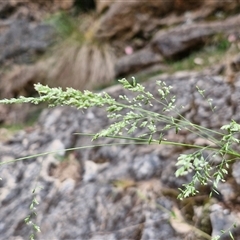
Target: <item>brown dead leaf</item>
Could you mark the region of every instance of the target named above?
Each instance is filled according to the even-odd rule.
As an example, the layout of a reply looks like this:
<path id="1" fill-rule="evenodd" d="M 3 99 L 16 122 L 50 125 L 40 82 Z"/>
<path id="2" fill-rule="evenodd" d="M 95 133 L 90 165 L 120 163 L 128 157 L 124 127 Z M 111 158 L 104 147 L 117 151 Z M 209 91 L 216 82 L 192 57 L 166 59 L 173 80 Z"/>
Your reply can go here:
<path id="1" fill-rule="evenodd" d="M 185 221 L 182 215 L 180 210 L 175 206 L 173 206 L 172 211 L 174 213 L 174 217 L 171 217 L 170 220 L 171 225 L 174 229 L 177 232 L 182 234 L 186 234 L 191 232 L 192 230 L 192 226 Z"/>

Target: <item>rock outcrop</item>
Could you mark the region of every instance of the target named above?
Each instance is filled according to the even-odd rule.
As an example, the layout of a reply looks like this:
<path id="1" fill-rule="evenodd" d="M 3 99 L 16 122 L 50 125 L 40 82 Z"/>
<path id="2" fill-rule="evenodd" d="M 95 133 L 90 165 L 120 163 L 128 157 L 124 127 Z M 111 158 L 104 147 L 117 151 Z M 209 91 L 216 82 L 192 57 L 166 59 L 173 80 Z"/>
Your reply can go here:
<path id="1" fill-rule="evenodd" d="M 7 19 L 12 20 L 22 18 L 26 18 L 30 19 L 34 21 L 41 21 L 47 14 L 57 12 L 55 11 L 64 10 L 69 10 L 74 5 L 74 1 L 72 0 L 63 1 L 59 0 L 51 0 L 47 1 L 41 0 L 16 0 L 18 1 L 12 0 L 4 0 L 6 1 L 1 1 L 0 6 L 0 18 L 1 22 Z"/>
<path id="2" fill-rule="evenodd" d="M 111 38 L 124 40 L 133 38 L 135 35 L 139 34 L 140 31 L 145 32 L 145 29 L 148 28 L 151 21 L 148 20 L 158 16 L 164 17 L 163 16 L 170 12 L 173 7 L 174 0 L 166 1 L 148 1 L 143 4 L 139 1 L 121 2 L 118 1 L 111 5 L 108 11 L 103 16 L 100 20 L 100 24 L 97 35 L 101 38 L 111 39 Z M 138 14 L 133 14 L 134 11 Z"/>
<path id="3" fill-rule="evenodd" d="M 35 25 L 29 21 L 25 20 L 19 20 L 12 23 L 9 28 L 5 33 L 0 36 L 0 67 L 8 61 L 15 63 L 22 64 L 29 64 L 36 61 L 36 58 L 43 53 L 45 53 L 48 47 L 56 41 L 57 34 L 55 29 L 51 25 L 43 24 Z"/>
<path id="4" fill-rule="evenodd" d="M 172 14 L 172 18 L 177 18 L 177 16 L 183 14 L 188 11 L 192 16 L 192 20 L 201 21 L 216 11 L 221 10 L 225 12 L 236 10 L 239 6 L 239 1 L 234 0 L 227 4 L 223 1 L 202 1 L 170 0 L 168 1 L 161 0 L 157 1 L 152 1 L 144 2 L 144 4 L 140 1 L 120 2 L 118 1 L 111 3 L 109 7 L 100 20 L 98 35 L 101 37 L 114 40 L 120 39 L 121 40 L 128 40 L 140 35 L 146 39 L 152 35 L 156 29 L 161 28 L 163 21 L 162 20 Z M 172 20 L 164 22 L 166 27 L 171 26 Z M 204 10 L 208 9 L 208 11 Z"/>
<path id="5" fill-rule="evenodd" d="M 145 48 L 141 50 L 135 52 L 129 55 L 126 55 L 120 58 L 116 61 L 115 68 L 115 75 L 119 77 L 121 76 L 125 76 L 131 73 L 139 72 L 143 69 L 145 69 L 148 67 L 160 64 L 164 65 L 164 60 L 161 55 L 156 53 L 149 47 L 150 48 Z"/>
<path id="6" fill-rule="evenodd" d="M 185 52 L 189 52 L 194 49 L 198 48 L 198 49 L 209 41 L 211 37 L 217 34 L 225 35 L 225 39 L 229 34 L 235 34 L 239 35 L 240 34 L 238 26 L 240 23 L 240 15 L 238 15 L 228 19 L 224 21 L 218 21 L 210 23 L 204 23 L 192 24 L 180 27 L 173 28 L 167 31 L 159 31 L 154 37 L 152 41 L 152 45 L 155 50 L 160 52 L 165 58 L 169 58 L 176 57 L 181 54 L 184 54 Z"/>

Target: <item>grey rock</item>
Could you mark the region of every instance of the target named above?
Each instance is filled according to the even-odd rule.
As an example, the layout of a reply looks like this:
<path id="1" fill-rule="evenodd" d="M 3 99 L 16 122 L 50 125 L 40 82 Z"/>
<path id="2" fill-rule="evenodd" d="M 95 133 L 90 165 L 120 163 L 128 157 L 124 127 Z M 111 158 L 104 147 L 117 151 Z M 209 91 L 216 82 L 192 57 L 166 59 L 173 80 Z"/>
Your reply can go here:
<path id="1" fill-rule="evenodd" d="M 11 25 L 9 29 L 0 35 L 0 62 L 1 66 L 6 60 L 12 59 L 16 63 L 31 63 L 36 56 L 46 51 L 47 47 L 48 47 L 55 41 L 57 36 L 56 32 L 52 26 L 47 24 L 39 24 L 37 25 L 32 23 L 27 20 L 14 20 Z"/>
<path id="2" fill-rule="evenodd" d="M 223 209 L 220 205 L 216 204 L 215 204 L 213 205 L 212 206 L 212 211 L 210 214 L 210 218 L 213 230 L 212 231 L 212 237 L 221 236 L 220 240 L 231 239 L 228 231 L 231 231 L 234 237 L 238 237 L 240 232 L 240 231 L 239 227 L 235 228 L 234 227 L 235 223 L 238 226 L 240 220 L 238 215 L 236 213 L 232 212 L 231 212 L 227 209 Z M 229 230 L 224 233 L 222 233 L 222 230 Z"/>
<path id="3" fill-rule="evenodd" d="M 137 51 L 130 55 L 126 55 L 120 58 L 116 63 L 115 68 L 116 76 L 123 76 L 127 74 L 142 71 L 143 69 L 156 64 L 158 63 L 162 63 L 163 59 L 160 54 L 157 54 L 152 51 L 150 47 Z"/>
<path id="4" fill-rule="evenodd" d="M 234 72 L 239 72 L 240 70 L 240 54 L 237 54 L 237 56 L 235 56 L 231 63 L 231 67 Z"/>
<path id="5" fill-rule="evenodd" d="M 238 185 L 240 185 L 240 161 L 239 163 L 238 161 L 233 164 L 232 174 L 234 178 Z"/>
<path id="6" fill-rule="evenodd" d="M 232 200 L 236 199 L 236 192 L 232 185 L 229 183 L 223 182 L 225 183 L 222 182 L 218 183 L 218 187 L 217 189 L 223 198 L 224 202 L 228 203 Z"/>
<path id="7" fill-rule="evenodd" d="M 148 28 L 152 21 L 148 21 L 150 17 L 156 18 L 162 15 L 163 17 L 167 13 L 171 11 L 174 7 L 173 0 L 168 1 L 155 1 L 145 2 L 144 5 L 140 2 L 117 2 L 111 5 L 107 12 L 101 17 L 99 27 L 97 35 L 101 38 L 130 39 L 141 31 L 141 32 L 145 32 L 144 30 Z"/>
<path id="8" fill-rule="evenodd" d="M 204 44 L 208 39 L 215 34 L 227 34 L 239 32 L 238 26 L 240 22 L 240 16 L 238 15 L 230 18 L 224 21 L 217 21 L 210 23 L 196 23 L 188 25 L 184 25 L 181 27 L 171 28 L 169 31 L 161 30 L 153 37 L 153 39 L 151 43 L 153 48 L 167 58 L 179 57 L 180 55 L 190 51 Z"/>
<path id="9" fill-rule="evenodd" d="M 149 179 L 155 177 L 160 177 L 161 175 L 162 169 L 164 166 L 164 165 L 161 161 L 157 155 L 149 154 L 141 156 L 141 155 L 136 157 L 133 161 L 132 167 L 130 171 L 131 171 L 133 177 L 137 180 L 142 180 Z"/>

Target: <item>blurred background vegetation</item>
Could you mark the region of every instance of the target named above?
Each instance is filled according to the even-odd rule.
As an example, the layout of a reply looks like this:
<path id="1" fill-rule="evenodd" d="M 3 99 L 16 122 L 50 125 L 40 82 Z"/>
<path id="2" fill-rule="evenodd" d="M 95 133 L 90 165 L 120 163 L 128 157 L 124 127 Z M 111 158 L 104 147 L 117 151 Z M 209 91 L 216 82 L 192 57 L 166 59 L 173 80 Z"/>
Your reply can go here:
<path id="1" fill-rule="evenodd" d="M 227 4 L 223 1 L 195 1 L 181 0 L 132 2 L 91 0 L 53 0 L 49 1 L 39 0 L 20 0 L 16 1 L 6 0 L 0 4 L 0 98 L 17 97 L 21 95 L 29 96 L 34 95 L 33 84 L 39 82 L 55 87 L 72 87 L 78 89 L 93 89 L 98 90 L 116 83 L 117 78 L 136 76 L 141 82 L 159 74 L 172 73 L 179 71 L 200 71 L 209 69 L 219 74 L 226 74 L 228 62 L 232 61 L 239 50 L 238 46 L 239 34 L 238 23 L 239 1 L 233 1 Z M 0 123 L 5 124 L 28 122 L 31 107 L 9 107 L 1 106 L 0 113 Z M 166 56 L 165 52 L 172 48 L 171 43 L 176 51 L 173 55 Z M 33 113 L 39 112 L 34 108 Z"/>

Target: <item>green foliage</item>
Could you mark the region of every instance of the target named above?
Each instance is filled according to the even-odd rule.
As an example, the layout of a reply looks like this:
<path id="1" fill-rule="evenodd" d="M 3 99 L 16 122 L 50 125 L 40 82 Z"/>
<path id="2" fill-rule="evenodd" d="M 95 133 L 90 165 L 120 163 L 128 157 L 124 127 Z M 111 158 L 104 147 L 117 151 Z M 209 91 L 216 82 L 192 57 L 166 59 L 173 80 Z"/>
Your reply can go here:
<path id="1" fill-rule="evenodd" d="M 227 36 L 225 36 L 222 34 L 218 34 L 214 36 L 211 43 L 212 46 L 215 46 L 216 50 L 218 50 L 220 52 L 224 52 L 229 49 L 229 48 L 231 44 L 226 37 Z"/>
<path id="2" fill-rule="evenodd" d="M 36 198 L 36 194 L 37 188 L 36 188 L 32 191 L 33 197 L 33 198 L 29 208 L 30 209 L 30 213 L 24 220 L 27 225 L 31 226 L 32 230 L 32 232 L 30 236 L 29 235 L 30 240 L 34 240 L 35 238 L 35 233 L 41 232 L 40 228 L 34 221 L 34 219 L 37 215 L 36 208 L 38 204 L 39 206 L 39 204 Z M 40 188 L 41 190 L 41 187 Z"/>
<path id="3" fill-rule="evenodd" d="M 175 106 L 176 97 L 170 94 L 172 87 L 161 81 L 156 81 L 158 96 L 154 96 L 133 78 L 131 82 L 124 79 L 119 81 L 125 89 L 133 93 L 130 97 L 126 95 L 120 95 L 119 99 L 115 99 L 105 92 L 95 93 L 88 91 L 79 91 L 68 87 L 65 92 L 60 88 L 52 88 L 38 84 L 35 85 L 35 90 L 39 93 L 39 97 L 24 97 L 0 100 L 0 103 L 8 104 L 23 103 L 28 103 L 39 104 L 45 101 L 51 107 L 65 105 L 75 107 L 79 109 L 87 109 L 93 107 L 98 107 L 105 108 L 108 118 L 112 121 L 108 127 L 93 135 L 93 140 L 104 137 L 123 139 L 140 144 L 160 144 L 180 146 L 195 149 L 192 153 L 180 155 L 176 164 L 177 168 L 176 177 L 184 176 L 191 173 L 193 177 L 189 183 L 184 184 L 180 190 L 179 199 L 185 198 L 198 194 L 198 185 L 206 185 L 210 183 L 217 189 L 218 183 L 224 181 L 225 177 L 228 173 L 230 163 L 240 157 L 240 154 L 235 150 L 235 145 L 240 143 L 237 135 L 240 131 L 240 125 L 233 120 L 228 124 L 223 126 L 218 132 L 192 123 L 180 114 L 180 110 L 183 106 Z M 170 129 L 174 129 L 177 135 L 183 129 L 211 142 L 210 146 L 192 145 L 187 143 L 175 142 L 171 142 L 164 138 L 164 134 Z M 213 112 L 214 110 L 211 99 L 205 99 L 204 90 L 200 89 L 196 86 L 198 92 L 208 103 Z M 146 106 L 151 108 L 156 104 L 162 105 L 162 112 L 147 111 Z M 136 129 L 145 129 L 144 134 L 136 135 Z M 35 206 L 37 203 L 34 199 L 31 206 Z M 30 217 L 26 217 L 26 222 L 30 223 Z"/>
<path id="4" fill-rule="evenodd" d="M 64 37 L 68 37 L 72 35 L 73 33 L 77 31 L 77 25 L 75 21 L 69 16 L 66 13 L 62 12 L 58 12 L 47 19 L 46 22 L 54 26 L 57 31 Z"/>
<path id="5" fill-rule="evenodd" d="M 140 84 L 133 78 L 132 83 L 124 79 L 119 81 L 125 89 L 134 93 L 135 97 L 130 98 L 126 95 L 120 95 L 118 101 L 105 92 L 98 93 L 94 93 L 90 91 L 80 91 L 70 88 L 65 91 L 60 88 L 52 88 L 38 84 L 35 85 L 35 89 L 39 93 L 39 97 L 23 97 L 1 100 L 0 103 L 8 104 L 19 103 L 28 103 L 39 104 L 45 101 L 51 107 L 62 105 L 72 106 L 81 109 L 86 109 L 92 107 L 105 107 L 108 118 L 114 121 L 109 126 L 93 136 L 93 140 L 102 137 L 111 137 L 139 141 L 143 144 L 169 144 L 189 147 L 198 149 L 193 153 L 180 155 L 176 165 L 179 169 L 175 172 L 177 177 L 185 175 L 191 172 L 195 172 L 192 182 L 184 186 L 179 198 L 183 198 L 197 194 L 196 187 L 197 182 L 204 185 L 211 181 L 216 187 L 218 182 L 223 180 L 229 166 L 229 162 L 234 159 L 227 160 L 228 155 L 235 157 L 240 157 L 239 153 L 233 150 L 232 146 L 240 141 L 234 136 L 240 132 L 240 125 L 233 121 L 229 124 L 222 127 L 221 130 L 225 130 L 227 133 L 221 131 L 217 132 L 192 123 L 182 116 L 175 104 L 176 97 L 169 94 L 172 87 L 161 81 L 156 82 L 158 89 L 158 98 L 154 97 L 150 92 L 146 91 L 144 86 Z M 170 142 L 163 138 L 164 130 L 175 129 L 176 135 L 182 128 L 201 137 L 209 140 L 217 147 L 207 146 L 205 147 L 186 143 Z M 163 108 L 162 113 L 157 113 L 152 111 L 146 110 L 144 106 L 148 106 L 152 107 L 155 104 L 161 104 Z M 139 128 L 145 128 L 147 132 L 134 138 L 130 136 Z M 221 163 L 215 166 L 209 158 L 213 159 L 219 155 L 222 159 Z M 165 125 L 162 129 L 158 129 L 157 124 L 159 121 Z M 171 112 L 177 113 L 177 117 L 172 117 L 166 113 Z M 197 88 L 198 92 L 204 97 L 204 90 Z M 206 160 L 203 156 L 205 152 L 209 153 Z M 213 111 L 210 99 L 207 99 Z"/>
<path id="6" fill-rule="evenodd" d="M 94 38 L 94 34 L 92 33 L 94 30 L 95 25 L 94 25 L 93 21 L 94 17 L 91 15 L 85 15 L 78 19 L 74 18 L 69 14 L 65 12 L 59 12 L 57 13 L 52 15 L 47 19 L 45 21 L 53 26 L 57 31 L 64 41 L 65 40 L 74 40 L 74 43 L 77 44 L 81 45 L 87 42 L 91 42 Z"/>

